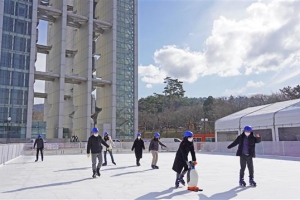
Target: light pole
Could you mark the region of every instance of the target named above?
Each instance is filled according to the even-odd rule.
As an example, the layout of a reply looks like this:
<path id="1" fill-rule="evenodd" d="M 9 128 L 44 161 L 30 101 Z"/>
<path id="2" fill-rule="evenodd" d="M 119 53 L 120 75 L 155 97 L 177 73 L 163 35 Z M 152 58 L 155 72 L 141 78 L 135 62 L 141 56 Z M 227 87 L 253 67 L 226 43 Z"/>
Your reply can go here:
<path id="1" fill-rule="evenodd" d="M 201 118 L 201 120 L 204 124 L 204 134 L 205 132 L 205 124 L 208 120 L 208 118 Z"/>
<path id="2" fill-rule="evenodd" d="M 8 117 L 7 120 L 7 126 L 6 139 L 6 143 L 8 143 L 9 133 L 10 129 L 9 128 L 9 124 L 11 121 L 11 117 Z"/>

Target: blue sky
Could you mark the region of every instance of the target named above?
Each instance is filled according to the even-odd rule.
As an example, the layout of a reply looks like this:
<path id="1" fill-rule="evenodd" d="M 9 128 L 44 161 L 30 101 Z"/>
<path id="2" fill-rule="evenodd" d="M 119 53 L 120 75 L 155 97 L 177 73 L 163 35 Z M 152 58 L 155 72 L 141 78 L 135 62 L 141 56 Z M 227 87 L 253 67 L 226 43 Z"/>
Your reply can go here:
<path id="1" fill-rule="evenodd" d="M 138 0 L 138 41 L 139 99 L 157 93 L 162 93 L 164 86 L 163 79 L 167 76 L 181 80 L 186 91 L 185 96 L 190 97 L 206 97 L 210 95 L 214 97 L 262 94 L 269 94 L 287 86 L 295 86 L 299 84 L 300 76 L 300 1 L 226 0 Z M 46 44 L 46 22 L 41 22 L 39 26 L 40 31 L 39 44 Z M 45 55 L 38 54 L 37 66 L 38 70 L 45 71 Z M 44 85 L 42 81 L 36 81 L 35 91 L 44 92 Z M 39 103 L 41 99 L 35 99 L 35 103 Z"/>
<path id="2" fill-rule="evenodd" d="M 206 97 L 210 95 L 215 97 L 237 95 L 271 94 L 286 86 L 296 86 L 300 79 L 300 29 L 299 25 L 300 1 L 257 1 L 251 0 L 245 1 L 235 0 L 139 0 L 139 98 L 148 96 L 154 93 L 162 93 L 164 87 L 163 78 L 167 76 L 178 79 L 184 82 L 184 88 L 188 97 Z"/>

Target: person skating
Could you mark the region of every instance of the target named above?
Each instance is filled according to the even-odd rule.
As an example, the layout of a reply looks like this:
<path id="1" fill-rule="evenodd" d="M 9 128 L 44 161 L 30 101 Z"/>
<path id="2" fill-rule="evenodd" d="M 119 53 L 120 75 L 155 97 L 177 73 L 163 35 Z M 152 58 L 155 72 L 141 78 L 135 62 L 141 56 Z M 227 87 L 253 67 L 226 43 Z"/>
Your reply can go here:
<path id="1" fill-rule="evenodd" d="M 177 150 L 175 158 L 172 169 L 176 172 L 176 174 L 175 187 L 178 188 L 180 183 L 183 185 L 185 185 L 184 177 L 187 172 L 188 172 L 189 168 L 188 158 L 188 154 L 191 153 L 192 161 L 196 163 L 196 159 L 193 141 L 193 133 L 190 131 L 185 131 L 184 133 L 184 137 L 182 141 L 179 146 L 178 150 Z"/>
<path id="2" fill-rule="evenodd" d="M 252 186 L 256 186 L 256 182 L 254 180 L 254 172 L 253 159 L 256 155 L 255 154 L 255 144 L 261 142 L 261 138 L 259 134 L 254 135 L 252 131 L 252 127 L 250 126 L 245 126 L 244 129 L 243 133 L 236 138 L 227 148 L 229 149 L 234 147 L 238 144 L 237 154 L 235 155 L 240 157 L 240 165 L 239 184 L 242 186 L 246 186 L 246 184 L 244 180 L 244 172 L 247 165 L 249 172 L 249 184 Z"/>
<path id="3" fill-rule="evenodd" d="M 36 157 L 35 163 L 36 162 L 38 161 L 39 153 L 40 151 L 41 155 L 41 159 L 43 162 L 43 156 L 44 142 L 42 138 L 41 134 L 38 134 L 38 139 L 37 137 L 34 143 L 34 148 L 33 146 L 34 150 L 36 145 L 37 146 Z"/>
<path id="4" fill-rule="evenodd" d="M 136 161 L 136 165 L 139 166 L 140 166 L 140 159 L 142 158 L 143 150 L 145 150 L 145 147 L 143 139 L 141 138 L 141 134 L 139 133 L 138 132 L 137 137 L 134 142 L 131 150 L 133 151 L 133 150 L 135 151 Z"/>
<path id="5" fill-rule="evenodd" d="M 107 164 L 107 159 L 106 154 L 107 156 L 107 150 L 109 153 L 111 158 L 112 163 L 115 165 L 117 164 L 115 163 L 112 151 L 112 147 L 115 146 L 115 145 L 108 133 L 109 132 L 104 132 L 104 140 L 109 146 L 110 150 L 108 151 L 108 149 L 108 148 L 105 149 L 103 153 L 104 153 L 104 164 L 103 162 L 102 166 L 106 166 Z"/>
<path id="6" fill-rule="evenodd" d="M 91 157 L 92 163 L 92 169 L 93 173 L 92 177 L 95 178 L 96 178 L 96 174 L 98 176 L 102 175 L 100 174 L 100 170 L 102 163 L 102 144 L 108 148 L 109 148 L 109 146 L 102 138 L 98 133 L 98 128 L 94 127 L 92 130 L 93 135 L 89 137 L 87 147 L 87 156 L 89 159 L 90 155 L 90 151 L 92 155 Z M 97 162 L 97 157 L 98 159 L 98 165 Z M 97 163 L 97 168 L 96 166 Z"/>
<path id="7" fill-rule="evenodd" d="M 163 146 L 167 148 L 168 147 L 159 141 L 160 135 L 159 133 L 155 133 L 153 138 L 150 143 L 149 148 L 149 150 L 152 154 L 152 162 L 151 167 L 154 169 L 159 169 L 158 165 L 157 167 L 158 155 L 158 151 L 159 145 Z"/>

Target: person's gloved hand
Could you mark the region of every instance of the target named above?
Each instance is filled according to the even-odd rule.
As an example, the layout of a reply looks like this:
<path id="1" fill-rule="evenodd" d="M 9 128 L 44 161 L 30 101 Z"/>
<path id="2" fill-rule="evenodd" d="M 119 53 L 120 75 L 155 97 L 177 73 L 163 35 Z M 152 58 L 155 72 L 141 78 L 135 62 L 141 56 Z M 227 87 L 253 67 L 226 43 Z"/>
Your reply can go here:
<path id="1" fill-rule="evenodd" d="M 91 157 L 90 156 L 90 154 L 87 154 L 87 158 Z"/>
<path id="2" fill-rule="evenodd" d="M 107 148 L 108 151 L 112 151 L 112 148 L 110 147 Z"/>
<path id="3" fill-rule="evenodd" d="M 193 161 L 194 166 L 197 165 L 197 162 L 195 161 Z"/>

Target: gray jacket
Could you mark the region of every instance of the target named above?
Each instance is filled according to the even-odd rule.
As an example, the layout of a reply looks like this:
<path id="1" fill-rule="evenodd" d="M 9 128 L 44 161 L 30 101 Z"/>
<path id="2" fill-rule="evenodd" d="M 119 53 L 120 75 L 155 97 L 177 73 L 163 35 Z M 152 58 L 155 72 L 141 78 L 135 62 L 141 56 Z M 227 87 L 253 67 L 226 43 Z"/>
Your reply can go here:
<path id="1" fill-rule="evenodd" d="M 158 140 L 152 139 L 149 146 L 149 151 L 154 150 L 154 151 L 158 151 L 159 145 L 160 144 L 162 146 L 167 147 Z"/>

